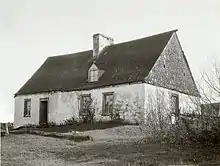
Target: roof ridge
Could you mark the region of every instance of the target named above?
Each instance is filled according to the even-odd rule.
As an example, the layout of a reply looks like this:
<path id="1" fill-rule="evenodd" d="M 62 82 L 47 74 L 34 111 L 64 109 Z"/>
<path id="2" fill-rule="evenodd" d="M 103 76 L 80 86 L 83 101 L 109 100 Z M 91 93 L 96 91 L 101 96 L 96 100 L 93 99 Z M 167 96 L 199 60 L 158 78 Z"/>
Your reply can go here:
<path id="1" fill-rule="evenodd" d="M 173 29 L 175 30 L 166 31 L 159 33 L 144 37 L 140 38 L 139 38 L 132 40 L 127 41 L 118 43 L 111 45 L 107 46 L 110 47 L 121 44 L 132 42 L 144 39 L 151 37 L 152 37 L 165 34 L 165 33 L 169 33 L 178 31 L 178 29 Z M 87 50 L 76 52 L 65 54 L 61 54 L 47 57 L 50 58 L 62 56 L 65 56 L 77 54 L 87 52 L 92 51 L 92 49 L 88 49 L 90 50 Z"/>
<path id="2" fill-rule="evenodd" d="M 88 50 L 76 52 L 65 54 L 61 54 L 47 57 L 50 58 L 57 57 L 64 56 L 77 55 L 75 54 L 85 53 L 93 50 L 92 49 Z"/>
<path id="3" fill-rule="evenodd" d="M 176 32 L 179 30 L 177 29 L 173 29 L 175 30 L 165 31 L 164 32 L 155 34 L 148 36 L 135 39 L 122 42 L 111 45 L 108 47 L 112 47 L 116 45 L 123 44 L 136 41 L 142 40 L 147 38 L 154 37 L 160 35 L 166 34 L 167 33 Z"/>

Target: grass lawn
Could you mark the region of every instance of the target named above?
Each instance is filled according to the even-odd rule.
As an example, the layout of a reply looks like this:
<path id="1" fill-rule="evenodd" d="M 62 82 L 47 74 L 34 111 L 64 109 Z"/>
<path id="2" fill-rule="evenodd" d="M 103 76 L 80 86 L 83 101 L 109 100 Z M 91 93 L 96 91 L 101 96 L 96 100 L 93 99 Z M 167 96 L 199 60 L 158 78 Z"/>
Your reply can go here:
<path id="1" fill-rule="evenodd" d="M 158 165 L 181 164 L 190 164 L 209 165 L 213 164 L 220 165 L 220 149 L 213 148 L 207 149 L 203 148 L 187 147 L 181 148 L 175 147 L 170 147 L 166 145 L 154 144 L 141 144 L 131 140 L 115 140 L 89 141 L 77 143 L 69 140 L 46 137 L 27 134 L 20 135 L 10 135 L 7 137 L 3 137 L 1 143 L 2 165 L 18 166 L 29 165 L 67 165 L 140 165 L 144 163 L 144 165 Z"/>

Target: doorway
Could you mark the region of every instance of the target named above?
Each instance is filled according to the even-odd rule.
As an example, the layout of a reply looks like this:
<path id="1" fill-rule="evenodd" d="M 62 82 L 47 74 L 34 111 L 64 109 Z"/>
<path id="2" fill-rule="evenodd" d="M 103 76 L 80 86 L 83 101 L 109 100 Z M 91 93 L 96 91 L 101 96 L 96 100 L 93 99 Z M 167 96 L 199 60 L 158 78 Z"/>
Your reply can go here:
<path id="1" fill-rule="evenodd" d="M 48 123 L 48 99 L 40 99 L 40 110 L 39 114 L 40 112 L 39 117 L 39 123 L 40 125 L 44 125 Z"/>

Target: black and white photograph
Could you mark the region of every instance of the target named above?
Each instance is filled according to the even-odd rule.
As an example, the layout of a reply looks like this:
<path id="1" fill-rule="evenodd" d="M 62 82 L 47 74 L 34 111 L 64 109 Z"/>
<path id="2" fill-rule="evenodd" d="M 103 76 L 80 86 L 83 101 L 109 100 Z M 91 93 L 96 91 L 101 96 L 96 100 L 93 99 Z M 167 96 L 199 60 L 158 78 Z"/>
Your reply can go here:
<path id="1" fill-rule="evenodd" d="M 199 166 L 220 165 L 220 15 L 220 0 L 90 0 L 0 0 L 0 133 L 0 165 L 5 166 Z"/>

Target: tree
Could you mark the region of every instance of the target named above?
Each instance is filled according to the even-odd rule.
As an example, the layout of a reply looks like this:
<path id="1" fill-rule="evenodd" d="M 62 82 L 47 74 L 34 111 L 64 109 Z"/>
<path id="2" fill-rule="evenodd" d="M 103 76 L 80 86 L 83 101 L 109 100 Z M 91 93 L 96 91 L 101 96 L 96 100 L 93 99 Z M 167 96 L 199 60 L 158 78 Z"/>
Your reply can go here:
<path id="1" fill-rule="evenodd" d="M 200 83 L 198 83 L 198 85 L 202 98 L 203 103 L 206 103 L 219 102 L 220 98 L 220 62 L 219 60 L 215 58 L 212 66 L 212 70 L 208 72 L 206 71 L 205 71 L 201 74 L 202 78 L 202 82 Z"/>

